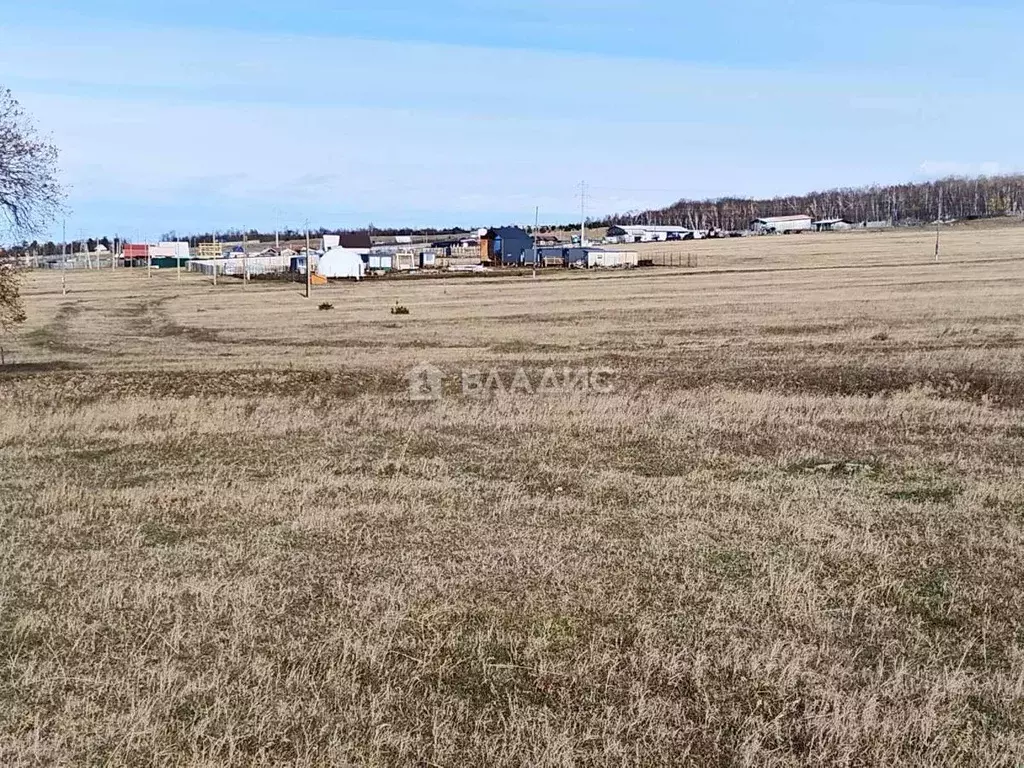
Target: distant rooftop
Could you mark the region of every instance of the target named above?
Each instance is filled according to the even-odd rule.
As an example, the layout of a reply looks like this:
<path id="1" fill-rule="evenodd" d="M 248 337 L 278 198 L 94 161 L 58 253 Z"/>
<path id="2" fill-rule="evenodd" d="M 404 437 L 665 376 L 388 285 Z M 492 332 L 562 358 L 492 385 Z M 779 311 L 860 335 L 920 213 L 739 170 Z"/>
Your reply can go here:
<path id="1" fill-rule="evenodd" d="M 691 231 L 688 227 L 680 226 L 654 225 L 620 225 L 616 224 L 611 228 L 619 229 L 628 232 L 658 232 L 665 233 Z"/>
<path id="2" fill-rule="evenodd" d="M 771 217 L 764 217 L 756 218 L 755 221 L 770 223 L 776 223 L 812 219 L 811 215 L 804 215 L 800 214 L 798 215 L 779 216 Z"/>

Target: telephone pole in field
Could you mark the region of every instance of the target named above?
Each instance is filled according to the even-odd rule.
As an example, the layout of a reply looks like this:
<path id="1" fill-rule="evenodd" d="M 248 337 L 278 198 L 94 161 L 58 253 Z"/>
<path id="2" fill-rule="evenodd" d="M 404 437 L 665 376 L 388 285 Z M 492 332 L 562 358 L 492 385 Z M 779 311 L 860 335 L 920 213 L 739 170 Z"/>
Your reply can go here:
<path id="1" fill-rule="evenodd" d="M 305 271 L 306 284 L 305 291 L 305 298 L 309 299 L 311 296 L 311 265 L 312 257 L 310 249 L 309 222 L 308 218 L 305 223 L 305 238 L 306 242 Z"/>
<path id="2" fill-rule="evenodd" d="M 243 258 L 242 256 L 243 264 L 243 289 L 245 288 L 248 282 L 249 278 L 248 253 L 247 236 L 247 232 L 243 232 Z"/>
<path id="3" fill-rule="evenodd" d="M 66 237 L 66 221 L 62 221 L 62 261 L 61 265 L 62 275 L 62 295 L 66 296 L 67 292 L 66 279 L 67 244 Z"/>
<path id="4" fill-rule="evenodd" d="M 539 206 L 535 206 L 535 220 L 533 232 L 534 247 L 533 258 L 533 267 L 532 276 L 535 280 L 537 276 L 538 263 L 540 256 L 540 249 L 538 237 L 539 225 Z"/>

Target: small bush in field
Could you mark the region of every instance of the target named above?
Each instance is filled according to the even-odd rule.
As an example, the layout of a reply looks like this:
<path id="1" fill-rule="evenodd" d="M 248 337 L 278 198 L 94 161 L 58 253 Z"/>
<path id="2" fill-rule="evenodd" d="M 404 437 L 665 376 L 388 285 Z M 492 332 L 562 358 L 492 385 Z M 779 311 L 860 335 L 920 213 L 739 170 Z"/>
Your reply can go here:
<path id="1" fill-rule="evenodd" d="M 408 308 L 402 305 L 397 304 L 391 308 L 391 314 L 396 315 L 407 315 L 411 313 Z"/>
<path id="2" fill-rule="evenodd" d="M 333 304 L 326 302 L 319 304 L 319 311 L 326 311 L 333 310 L 334 306 Z"/>

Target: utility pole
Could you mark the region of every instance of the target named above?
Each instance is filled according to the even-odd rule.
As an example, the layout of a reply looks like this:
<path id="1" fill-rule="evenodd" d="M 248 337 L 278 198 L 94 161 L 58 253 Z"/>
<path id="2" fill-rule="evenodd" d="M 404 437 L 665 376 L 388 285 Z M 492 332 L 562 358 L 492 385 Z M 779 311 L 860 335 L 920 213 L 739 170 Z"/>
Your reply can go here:
<path id="1" fill-rule="evenodd" d="M 581 239 L 580 246 L 584 247 L 586 243 L 586 213 L 587 191 L 587 185 L 586 181 L 581 181 L 580 186 L 581 214 Z"/>
<path id="2" fill-rule="evenodd" d="M 311 296 L 311 264 L 312 256 L 310 250 L 309 223 L 308 218 L 305 223 L 306 254 L 305 257 L 305 273 L 306 281 L 305 298 L 309 299 Z"/>
<path id="3" fill-rule="evenodd" d="M 62 290 L 62 295 L 66 296 L 67 292 L 66 279 L 67 243 L 66 238 L 66 221 L 62 221 Z"/>
<path id="4" fill-rule="evenodd" d="M 937 223 L 936 228 L 935 256 L 935 261 L 938 262 L 940 254 L 940 230 L 941 224 Z"/>
<path id="5" fill-rule="evenodd" d="M 249 279 L 248 259 L 247 242 L 247 232 L 243 231 L 243 290 L 246 286 Z"/>
<path id="6" fill-rule="evenodd" d="M 534 245 L 533 264 L 533 279 L 536 279 L 537 275 L 537 271 L 538 261 L 540 257 L 540 250 L 538 242 L 539 218 L 539 206 L 535 206 L 535 222 L 533 232 Z"/>

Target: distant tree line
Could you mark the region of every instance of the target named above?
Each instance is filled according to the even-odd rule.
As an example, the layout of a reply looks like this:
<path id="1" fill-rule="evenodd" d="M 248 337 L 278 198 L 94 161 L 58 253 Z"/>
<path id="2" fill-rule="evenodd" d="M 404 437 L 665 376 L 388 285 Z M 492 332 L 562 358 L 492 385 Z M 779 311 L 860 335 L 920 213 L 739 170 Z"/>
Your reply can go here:
<path id="1" fill-rule="evenodd" d="M 305 238 L 306 234 L 305 230 L 285 229 L 277 232 L 269 231 L 232 229 L 214 232 L 198 233 L 182 236 L 174 231 L 163 233 L 160 239 L 164 241 L 187 240 L 192 247 L 200 243 L 219 242 L 238 242 L 244 239 L 254 242 L 274 242 L 278 237 L 283 241 L 300 240 Z M 471 231 L 457 226 L 447 229 L 425 228 L 421 229 L 377 228 L 370 225 L 369 230 L 372 235 L 385 237 L 403 235 L 429 237 L 450 234 L 465 234 Z M 333 229 L 321 227 L 309 230 L 310 238 L 320 239 L 325 235 L 340 235 L 367 231 L 367 228 L 357 229 Z"/>
<path id="2" fill-rule="evenodd" d="M 23 255 L 52 257 L 61 255 L 65 246 L 60 243 L 49 241 L 42 242 L 38 240 L 29 241 L 25 240 L 9 248 L 8 252 L 12 255 Z M 68 255 L 85 252 L 94 252 L 99 244 L 110 250 L 120 245 L 121 240 L 102 237 L 97 239 L 91 238 L 81 240 L 69 241 L 66 246 Z"/>
<path id="3" fill-rule="evenodd" d="M 278 232 L 262 232 L 256 229 L 245 230 L 234 229 L 221 231 L 186 235 L 179 235 L 176 231 L 164 232 L 159 239 L 163 241 L 187 241 L 192 248 L 201 243 L 218 242 L 240 242 L 244 239 L 254 242 L 273 243 L 278 236 L 283 241 L 303 240 L 306 232 L 289 229 Z M 6 249 L 10 256 L 55 257 L 64 253 L 65 245 L 54 241 L 25 240 Z M 111 251 L 119 250 L 125 243 L 132 243 L 131 239 L 106 236 L 70 241 L 66 244 L 67 255 L 85 252 L 94 252 L 98 244 Z M 468 234 L 472 231 L 458 227 L 447 229 L 371 229 L 373 236 L 387 236 L 406 235 L 427 237 Z M 319 228 L 310 230 L 309 235 L 313 240 L 332 234 L 338 235 L 350 233 L 357 230 Z"/>
<path id="4" fill-rule="evenodd" d="M 897 225 L 913 226 L 939 220 L 984 218 L 1010 215 L 1024 217 L 1024 174 L 971 178 L 952 177 L 928 182 L 854 188 L 840 188 L 798 196 L 755 199 L 732 197 L 704 200 L 681 200 L 663 209 L 627 213 L 588 221 L 588 226 L 596 228 L 613 224 L 669 225 L 700 229 L 738 230 L 747 228 L 753 219 L 769 216 L 808 214 L 816 218 L 841 218 L 854 222 L 887 220 Z M 162 234 L 161 240 L 187 240 L 193 247 L 203 242 L 251 241 L 273 242 L 276 233 L 237 229 L 180 236 L 173 231 Z M 457 227 L 443 229 L 376 228 L 370 225 L 371 234 L 378 236 L 410 235 L 428 238 L 450 235 L 476 234 L 474 230 Z M 51 241 L 26 240 L 9 249 L 9 253 L 51 257 L 61 255 L 64 245 Z M 67 244 L 67 253 L 94 251 L 98 244 L 115 251 L 127 240 L 107 237 L 73 241 Z M 547 225 L 537 228 L 540 233 L 579 229 L 579 221 L 560 225 Z M 342 235 L 356 230 L 319 228 L 310 232 L 310 236 L 317 239 L 329 234 Z M 304 231 L 288 229 L 277 233 L 282 240 L 301 240 L 306 236 Z"/>
<path id="5" fill-rule="evenodd" d="M 707 200 L 681 200 L 664 209 L 629 213 L 612 218 L 616 223 L 683 226 L 695 229 L 711 229 L 734 230 L 747 228 L 751 221 L 760 217 L 807 214 L 819 219 L 843 218 L 851 222 L 888 220 L 898 225 L 914 225 L 949 219 L 971 219 L 1024 214 L 1024 175 L 971 178 L 954 177 L 922 183 L 835 189 L 798 196 L 752 199 L 730 197 Z"/>

